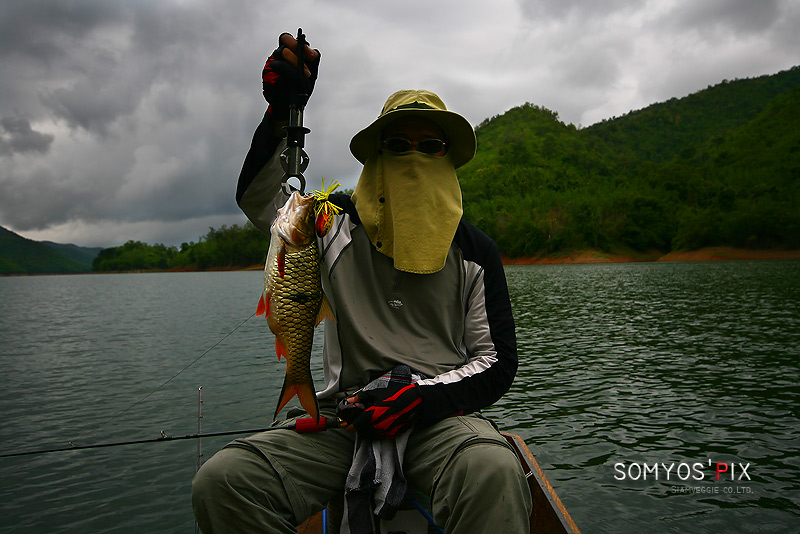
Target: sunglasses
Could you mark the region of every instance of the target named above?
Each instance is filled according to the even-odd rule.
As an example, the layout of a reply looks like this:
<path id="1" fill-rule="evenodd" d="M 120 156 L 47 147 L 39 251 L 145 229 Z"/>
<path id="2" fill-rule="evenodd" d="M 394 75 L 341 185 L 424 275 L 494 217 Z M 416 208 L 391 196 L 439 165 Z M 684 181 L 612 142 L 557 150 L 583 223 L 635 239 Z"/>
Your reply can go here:
<path id="1" fill-rule="evenodd" d="M 439 139 L 428 139 L 416 142 L 400 137 L 392 137 L 382 141 L 382 146 L 389 151 L 397 153 L 409 152 L 413 149 L 424 154 L 438 154 L 444 150 L 446 143 Z"/>

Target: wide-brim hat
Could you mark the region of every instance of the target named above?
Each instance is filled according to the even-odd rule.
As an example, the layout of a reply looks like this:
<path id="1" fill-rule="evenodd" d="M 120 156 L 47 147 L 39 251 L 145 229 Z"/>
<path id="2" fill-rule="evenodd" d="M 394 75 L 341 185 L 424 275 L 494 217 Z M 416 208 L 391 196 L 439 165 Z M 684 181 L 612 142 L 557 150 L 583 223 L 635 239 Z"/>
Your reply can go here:
<path id="1" fill-rule="evenodd" d="M 371 124 L 356 134 L 351 140 L 350 150 L 357 160 L 364 164 L 368 158 L 380 149 L 381 135 L 383 129 L 396 119 L 411 116 L 420 116 L 433 122 L 443 129 L 447 138 L 448 153 L 456 169 L 465 164 L 474 157 L 476 149 L 476 139 L 474 130 L 466 118 L 452 111 L 448 111 L 443 101 L 435 93 L 424 90 L 401 90 L 391 95 L 387 100 L 378 118 Z"/>

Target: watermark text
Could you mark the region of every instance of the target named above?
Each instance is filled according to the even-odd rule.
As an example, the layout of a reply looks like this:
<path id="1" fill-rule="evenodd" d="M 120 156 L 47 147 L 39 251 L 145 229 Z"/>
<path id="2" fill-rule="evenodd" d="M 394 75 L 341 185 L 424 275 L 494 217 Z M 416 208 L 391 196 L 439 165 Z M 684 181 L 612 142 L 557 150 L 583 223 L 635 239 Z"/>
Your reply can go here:
<path id="1" fill-rule="evenodd" d="M 739 482 L 746 482 L 752 480 L 748 471 L 751 465 L 750 463 L 731 462 L 715 462 L 708 458 L 708 462 L 674 462 L 670 463 L 658 462 L 651 463 L 645 462 L 616 462 L 613 467 L 615 472 L 614 479 L 620 481 L 631 480 L 635 481 L 642 480 L 657 480 L 668 481 L 672 480 L 689 481 L 700 481 L 705 480 Z"/>

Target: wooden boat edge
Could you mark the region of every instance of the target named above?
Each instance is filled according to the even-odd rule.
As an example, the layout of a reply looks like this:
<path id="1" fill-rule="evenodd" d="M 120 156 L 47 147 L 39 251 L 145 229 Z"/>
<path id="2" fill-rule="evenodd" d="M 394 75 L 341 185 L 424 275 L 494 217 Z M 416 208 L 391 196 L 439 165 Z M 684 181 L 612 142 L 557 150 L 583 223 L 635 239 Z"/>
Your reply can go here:
<path id="1" fill-rule="evenodd" d="M 531 490 L 533 501 L 533 509 L 531 517 L 531 532 L 547 534 L 582 534 L 531 452 L 522 438 L 518 435 L 503 431 L 502 434 L 514 449 L 523 466 Z"/>

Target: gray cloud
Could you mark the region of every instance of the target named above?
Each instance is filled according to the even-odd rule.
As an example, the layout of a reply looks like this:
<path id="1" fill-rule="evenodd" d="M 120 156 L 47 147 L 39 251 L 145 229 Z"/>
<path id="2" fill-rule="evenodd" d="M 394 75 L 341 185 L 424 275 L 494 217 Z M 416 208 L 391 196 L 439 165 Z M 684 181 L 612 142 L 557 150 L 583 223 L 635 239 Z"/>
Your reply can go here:
<path id="1" fill-rule="evenodd" d="M 15 153 L 34 152 L 46 153 L 49 149 L 54 139 L 54 135 L 42 133 L 33 130 L 29 121 L 20 117 L 4 117 L 0 119 L 0 127 L 3 131 L 0 134 L 0 155 L 6 155 Z"/>
<path id="2" fill-rule="evenodd" d="M 27 106 L 63 120 L 71 129 L 82 129 L 97 135 L 106 135 L 115 122 L 140 110 L 142 101 L 156 84 L 170 84 L 178 95 L 193 83 L 208 83 L 211 72 L 204 70 L 199 58 L 217 55 L 213 48 L 222 46 L 226 32 L 225 24 L 234 21 L 236 17 L 217 17 L 223 6 L 205 6 L 201 3 L 178 6 L 165 2 L 106 2 L 100 1 L 54 2 L 20 2 L 11 0 L 0 8 L 0 57 L 13 63 L 3 81 L 16 94 L 28 93 Z M 28 79 L 13 76 L 27 62 Z M 42 106 L 29 100 L 31 90 Z M 173 112 L 178 108 L 173 106 L 166 108 Z"/>
<path id="3" fill-rule="evenodd" d="M 798 63 L 800 8 L 796 1 L 680 0 L 671 3 L 616 0 L 606 2 L 549 0 L 443 1 L 408 0 L 401 11 L 370 0 L 351 0 L 345 3 L 310 0 L 302 6 L 250 0 L 144 0 L 130 3 L 101 0 L 4 0 L 0 10 L 0 223 L 33 238 L 101 245 L 117 245 L 121 238 L 176 243 L 197 239 L 210 226 L 243 220 L 233 199 L 236 178 L 265 105 L 261 95 L 260 70 L 282 31 L 294 32 L 300 25 L 323 55 L 319 81 L 306 111 L 306 124 L 313 130 L 306 143 L 312 161 L 306 174 L 311 188 L 318 187 L 323 176 L 353 188 L 361 168 L 348 152 L 349 137 L 376 117 L 387 95 L 400 88 L 427 88 L 439 92 L 450 108 L 465 115 L 473 125 L 527 101 L 556 110 L 566 122 L 587 124 L 673 97 L 680 97 L 722 80 L 773 73 Z M 113 242 L 101 243 L 104 228 L 114 228 Z"/>
<path id="4" fill-rule="evenodd" d="M 76 47 L 83 48 L 82 42 L 87 33 L 99 27 L 112 24 L 116 21 L 122 24 L 123 7 L 121 3 L 89 1 L 39 1 L 9 0 L 0 4 L 0 58 L 19 56 L 46 66 L 54 67 Z"/>
<path id="5" fill-rule="evenodd" d="M 778 22 L 781 16 L 782 6 L 788 3 L 780 0 L 760 0 L 756 2 L 749 0 L 705 0 L 701 2 L 685 2 L 677 5 L 674 12 L 675 16 L 674 22 L 677 28 L 691 28 L 730 31 L 738 34 L 759 32 L 768 29 Z"/>
<path id="6" fill-rule="evenodd" d="M 520 12 L 533 23 L 537 23 L 543 20 L 555 19 L 564 20 L 571 17 L 576 18 L 596 18 L 598 14 L 606 15 L 622 10 L 635 9 L 639 6 L 644 6 L 644 2 L 638 2 L 634 0 L 605 0 L 601 2 L 589 0 L 518 0 Z"/>

